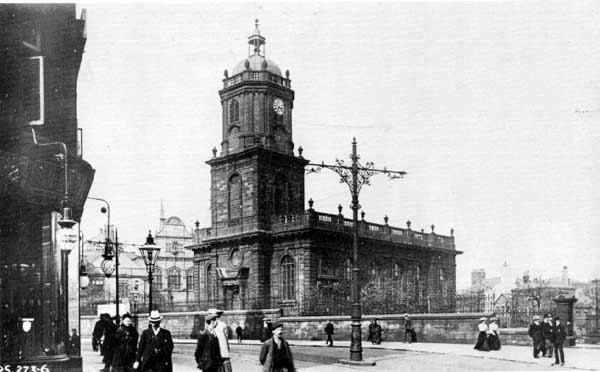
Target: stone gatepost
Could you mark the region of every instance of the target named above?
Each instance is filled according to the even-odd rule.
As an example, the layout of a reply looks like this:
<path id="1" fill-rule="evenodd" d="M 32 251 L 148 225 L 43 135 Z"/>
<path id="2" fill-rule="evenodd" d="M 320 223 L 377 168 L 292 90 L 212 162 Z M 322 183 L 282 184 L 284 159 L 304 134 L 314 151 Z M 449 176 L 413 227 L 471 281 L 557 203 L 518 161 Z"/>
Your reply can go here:
<path id="1" fill-rule="evenodd" d="M 565 346 L 575 346 L 575 341 L 576 337 L 573 330 L 574 328 L 574 311 L 573 313 L 574 303 L 578 300 L 573 296 L 559 295 L 552 300 L 556 303 L 556 312 L 555 316 L 560 317 L 561 321 L 566 325 L 567 337 Z"/>

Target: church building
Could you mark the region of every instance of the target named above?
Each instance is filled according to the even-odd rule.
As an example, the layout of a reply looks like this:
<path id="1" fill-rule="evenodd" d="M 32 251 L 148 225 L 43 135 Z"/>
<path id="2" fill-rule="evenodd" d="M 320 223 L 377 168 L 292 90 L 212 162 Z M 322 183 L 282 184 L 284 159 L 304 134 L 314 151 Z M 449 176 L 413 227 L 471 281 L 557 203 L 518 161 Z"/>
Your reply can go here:
<path id="1" fill-rule="evenodd" d="M 192 247 L 197 276 L 196 298 L 200 306 L 233 309 L 281 308 L 284 315 L 349 314 L 352 258 L 352 220 L 344 217 L 340 208 L 336 215 L 316 211 L 311 199 L 307 210 L 305 206 L 305 168 L 309 161 L 303 157 L 301 147 L 295 155 L 292 134 L 292 115 L 294 100 L 289 71 L 282 72 L 275 62 L 266 58 L 265 51 L 266 38 L 259 33 L 258 24 L 248 39 L 249 55 L 237 64 L 231 73 L 225 70 L 222 88 L 219 92 L 222 105 L 222 139 L 220 151 L 213 148 L 213 157 L 206 162 L 211 168 L 211 226 L 202 230 L 201 240 Z M 430 233 L 412 231 L 408 221 L 407 228 L 391 227 L 388 223 L 378 224 L 365 221 L 363 217 L 359 224 L 359 263 L 364 313 L 409 312 L 440 312 L 453 311 L 455 307 L 455 255 L 462 253 L 455 249 L 453 234 L 446 236 L 435 233 L 433 225 Z"/>

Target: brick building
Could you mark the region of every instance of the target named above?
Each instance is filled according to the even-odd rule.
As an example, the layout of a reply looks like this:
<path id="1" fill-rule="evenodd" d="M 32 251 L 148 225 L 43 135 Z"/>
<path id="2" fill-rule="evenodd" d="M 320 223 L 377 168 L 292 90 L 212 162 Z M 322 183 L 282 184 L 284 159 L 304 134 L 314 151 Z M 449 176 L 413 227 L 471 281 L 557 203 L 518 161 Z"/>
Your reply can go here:
<path id="1" fill-rule="evenodd" d="M 213 149 L 213 158 L 207 161 L 211 168 L 211 227 L 203 229 L 200 243 L 192 246 L 198 278 L 197 301 L 208 306 L 222 306 L 227 309 L 283 308 L 285 314 L 347 313 L 352 257 L 352 221 L 343 217 L 340 207 L 338 215 L 315 212 L 312 201 L 305 211 L 304 173 L 307 162 L 301 151 L 295 156 L 292 138 L 292 114 L 294 99 L 289 70 L 283 74 L 277 64 L 265 57 L 265 39 L 260 33 L 257 27 L 248 39 L 250 56 L 239 62 L 230 75 L 226 69 L 220 94 L 222 106 L 222 139 L 220 151 Z M 366 222 L 363 217 L 359 229 L 360 281 L 364 288 L 370 288 L 363 297 L 363 307 L 368 300 L 376 305 L 370 309 L 379 312 L 402 311 L 453 311 L 455 304 L 455 255 L 462 253 L 455 250 L 454 237 L 430 233 L 412 231 L 409 222 L 406 229 Z M 372 293 L 385 295 L 380 298 L 370 298 Z"/>
<path id="2" fill-rule="evenodd" d="M 85 42 L 85 13 L 78 19 L 74 4 L 0 4 L 0 210 L 0 337 L 0 366 L 21 365 L 32 369 L 44 367 L 56 371 L 81 371 L 81 358 L 66 348 L 66 338 L 70 329 L 79 327 L 78 295 L 78 258 L 77 249 L 69 254 L 67 245 L 60 244 L 61 232 L 57 222 L 65 206 L 72 208 L 74 220 L 79 221 L 94 175 L 91 165 L 83 159 L 79 149 L 77 114 L 77 79 Z"/>

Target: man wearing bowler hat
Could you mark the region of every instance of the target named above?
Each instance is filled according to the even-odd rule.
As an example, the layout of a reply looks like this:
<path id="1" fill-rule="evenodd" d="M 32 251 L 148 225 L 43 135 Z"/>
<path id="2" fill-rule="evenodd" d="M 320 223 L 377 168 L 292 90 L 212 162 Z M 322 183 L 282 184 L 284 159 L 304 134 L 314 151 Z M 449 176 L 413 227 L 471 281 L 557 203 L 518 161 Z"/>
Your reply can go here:
<path id="1" fill-rule="evenodd" d="M 279 322 L 275 322 L 272 327 L 273 337 L 264 342 L 262 346 L 259 358 L 260 363 L 263 365 L 263 372 L 295 372 L 296 370 L 294 366 L 293 359 L 289 345 L 282 337 L 283 324 Z"/>
<path id="2" fill-rule="evenodd" d="M 228 331 L 227 324 L 222 320 L 222 316 L 225 311 L 218 309 L 208 309 L 208 315 L 212 314 L 216 315 L 216 321 L 215 332 L 218 339 L 219 346 L 222 363 L 222 367 L 220 372 L 232 372 L 232 370 L 229 353 L 230 349 L 228 341 Z"/>
<path id="3" fill-rule="evenodd" d="M 206 326 L 199 334 L 195 354 L 195 358 L 198 368 L 205 372 L 219 372 L 222 364 L 222 360 L 220 352 L 219 343 L 216 333 L 217 319 L 217 315 L 213 313 L 209 313 L 205 318 Z"/>
<path id="4" fill-rule="evenodd" d="M 160 326 L 162 318 L 158 310 L 152 310 L 149 317 L 150 327 L 144 330 L 140 339 L 137 352 L 136 361 L 133 367 L 138 368 L 142 372 L 172 372 L 172 359 L 173 343 L 171 333 Z"/>

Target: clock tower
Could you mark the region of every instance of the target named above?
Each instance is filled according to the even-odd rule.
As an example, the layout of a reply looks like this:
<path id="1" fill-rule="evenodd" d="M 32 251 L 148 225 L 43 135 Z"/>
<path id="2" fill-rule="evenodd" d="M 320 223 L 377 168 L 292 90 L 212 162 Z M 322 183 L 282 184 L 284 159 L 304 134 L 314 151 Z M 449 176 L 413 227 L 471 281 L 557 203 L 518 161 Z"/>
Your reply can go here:
<path id="1" fill-rule="evenodd" d="M 257 230 L 269 230 L 273 216 L 297 214 L 304 212 L 304 168 L 307 161 L 300 156 L 293 156 L 294 145 L 292 141 L 292 115 L 294 92 L 290 87 L 289 70 L 283 74 L 275 62 L 266 58 L 266 38 L 260 34 L 257 19 L 255 27 L 248 39 L 248 56 L 234 67 L 231 74 L 225 70 L 222 88 L 219 92 L 222 108 L 222 134 L 221 151 L 213 150 L 214 157 L 207 162 L 211 167 L 211 188 L 212 230 L 215 236 Z"/>

